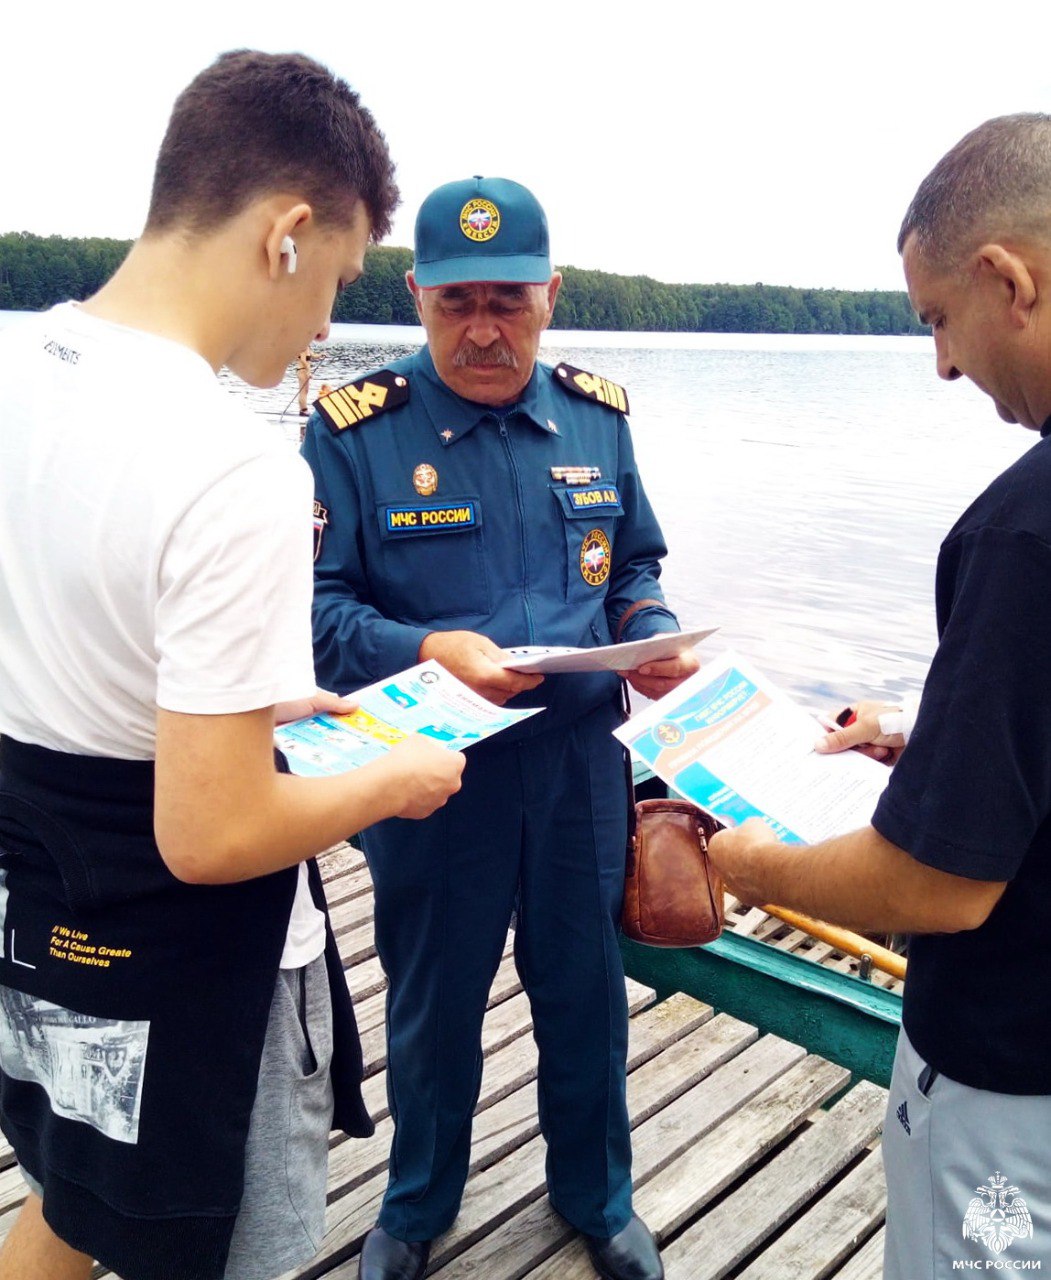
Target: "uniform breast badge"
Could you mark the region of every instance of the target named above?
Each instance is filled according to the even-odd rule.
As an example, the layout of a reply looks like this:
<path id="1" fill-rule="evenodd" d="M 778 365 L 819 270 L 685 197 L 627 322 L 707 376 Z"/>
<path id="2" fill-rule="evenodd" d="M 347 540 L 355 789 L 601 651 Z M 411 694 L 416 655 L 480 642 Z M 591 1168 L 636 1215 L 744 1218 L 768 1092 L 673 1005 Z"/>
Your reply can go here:
<path id="1" fill-rule="evenodd" d="M 600 478 L 601 470 L 598 466 L 576 465 L 550 467 L 550 473 L 553 480 L 564 483 L 571 486 L 588 484 Z"/>
<path id="2" fill-rule="evenodd" d="M 436 470 L 430 463 L 420 463 L 413 471 L 412 481 L 416 492 L 422 496 L 429 496 L 435 493 L 438 487 L 438 475 Z"/>
<path id="3" fill-rule="evenodd" d="M 607 580 L 610 571 L 611 557 L 611 548 L 609 540 L 603 531 L 596 528 L 588 532 L 583 541 L 580 553 L 580 570 L 583 578 L 590 586 L 600 586 Z"/>

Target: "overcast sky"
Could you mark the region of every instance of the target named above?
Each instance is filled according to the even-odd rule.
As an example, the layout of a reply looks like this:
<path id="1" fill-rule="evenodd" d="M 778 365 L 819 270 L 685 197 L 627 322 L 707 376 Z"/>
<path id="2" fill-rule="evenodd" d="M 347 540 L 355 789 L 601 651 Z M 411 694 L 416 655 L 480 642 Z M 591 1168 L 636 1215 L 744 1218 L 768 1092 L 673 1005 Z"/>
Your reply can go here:
<path id="1" fill-rule="evenodd" d="M 358 89 L 384 129 L 397 164 L 404 201 L 388 243 L 410 245 L 416 206 L 433 186 L 477 172 L 512 177 L 531 187 L 548 210 L 556 262 L 672 281 L 764 283 L 853 288 L 901 288 L 895 231 L 919 179 L 963 133 L 992 114 L 1051 109 L 1051 3 L 974 4 L 953 0 L 773 3 L 739 0 L 623 4 L 585 0 L 449 3 L 390 0 L 310 6 L 226 0 L 210 5 L 18 0 L 0 25 L 0 230 L 133 238 L 143 223 L 155 153 L 174 97 L 195 73 L 226 48 L 297 49 L 321 59 Z"/>

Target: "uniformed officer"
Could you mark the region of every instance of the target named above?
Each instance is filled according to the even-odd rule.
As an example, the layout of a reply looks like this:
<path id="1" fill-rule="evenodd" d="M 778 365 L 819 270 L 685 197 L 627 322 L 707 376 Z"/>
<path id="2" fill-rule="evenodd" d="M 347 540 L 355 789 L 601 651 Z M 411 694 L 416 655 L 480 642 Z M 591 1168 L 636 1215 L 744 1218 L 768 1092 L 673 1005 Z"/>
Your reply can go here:
<path id="1" fill-rule="evenodd" d="M 501 648 L 526 644 L 592 646 L 679 629 L 657 585 L 665 545 L 635 468 L 623 388 L 575 367 L 537 363 L 540 334 L 549 323 L 562 277 L 551 270 L 545 214 L 531 192 L 509 180 L 478 177 L 441 186 L 425 200 L 416 222 L 414 270 L 406 276 L 429 341 L 425 348 L 320 400 L 303 448 L 316 477 L 316 568 L 314 630 L 317 677 L 327 687 L 346 691 L 432 657 L 491 701 L 547 709 L 471 752 L 462 792 L 423 825 L 390 820 L 367 831 L 363 840 L 374 882 L 377 949 L 388 977 L 388 1083 L 395 1126 L 386 1199 L 362 1253 L 362 1280 L 411 1280 L 424 1274 L 431 1240 L 452 1225 L 468 1172 L 471 1120 L 480 1085 L 482 1018 L 514 910 L 516 964 L 529 997 L 539 1051 L 538 1102 L 551 1204 L 584 1235 L 597 1272 L 610 1280 L 657 1280 L 663 1274 L 653 1237 L 632 1212 L 629 1127 L 625 1099 L 627 1012 L 617 932 L 623 886 L 628 791 L 621 748 L 610 734 L 622 717 L 621 683 L 614 673 L 541 677 L 504 670 Z M 626 676 L 641 693 L 658 697 L 697 669 L 696 656 L 686 650 Z"/>

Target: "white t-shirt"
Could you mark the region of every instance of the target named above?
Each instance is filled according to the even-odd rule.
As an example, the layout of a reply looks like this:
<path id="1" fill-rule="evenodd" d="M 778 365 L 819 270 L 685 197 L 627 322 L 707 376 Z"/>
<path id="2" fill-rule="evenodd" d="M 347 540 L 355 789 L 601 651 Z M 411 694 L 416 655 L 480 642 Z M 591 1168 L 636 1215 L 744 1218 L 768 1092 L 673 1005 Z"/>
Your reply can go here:
<path id="1" fill-rule="evenodd" d="M 139 759 L 155 757 L 155 707 L 192 714 L 234 713 L 307 696 L 315 690 L 310 635 L 312 482 L 309 469 L 271 425 L 223 391 L 207 361 L 179 343 L 95 319 L 74 304 L 65 304 L 7 327 L 0 336 L 0 732 L 22 741 L 77 754 Z M 295 912 L 315 913 L 301 868 Z"/>

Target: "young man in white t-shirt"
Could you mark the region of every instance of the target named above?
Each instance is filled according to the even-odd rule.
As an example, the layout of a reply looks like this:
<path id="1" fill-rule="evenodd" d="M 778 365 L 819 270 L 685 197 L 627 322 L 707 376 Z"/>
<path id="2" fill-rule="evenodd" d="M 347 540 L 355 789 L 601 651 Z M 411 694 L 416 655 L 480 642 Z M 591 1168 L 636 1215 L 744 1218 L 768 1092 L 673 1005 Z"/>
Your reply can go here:
<path id="1" fill-rule="evenodd" d="M 458 789 L 463 757 L 418 738 L 349 776 L 302 780 L 274 770 L 273 723 L 337 703 L 315 689 L 310 640 L 312 477 L 281 437 L 220 388 L 214 375 L 225 364 L 253 385 L 275 385 L 298 350 L 326 336 L 335 293 L 361 274 L 366 243 L 386 234 L 398 196 L 384 139 L 352 90 L 305 56 L 225 54 L 179 96 L 159 157 L 147 226 L 117 274 L 93 297 L 10 327 L 0 340 L 0 1094 L 0 1119 L 33 1191 L 0 1253 L 0 1280 L 83 1280 L 95 1256 L 129 1280 L 264 1280 L 309 1257 L 323 1230 L 325 1163 L 335 1087 L 336 1120 L 353 1133 L 369 1129 L 358 1089 L 361 1059 L 315 872 L 304 861 L 354 831 L 386 817 L 424 818 Z"/>

